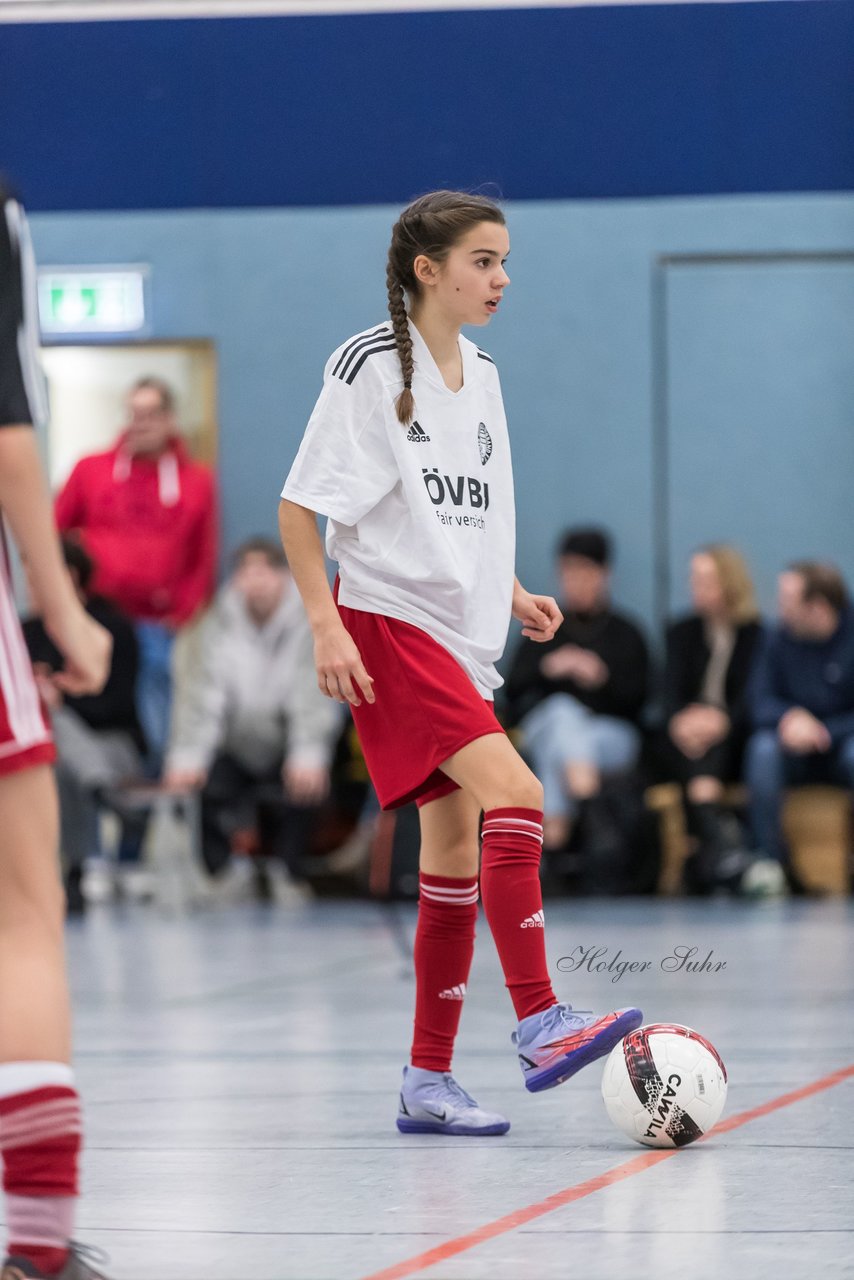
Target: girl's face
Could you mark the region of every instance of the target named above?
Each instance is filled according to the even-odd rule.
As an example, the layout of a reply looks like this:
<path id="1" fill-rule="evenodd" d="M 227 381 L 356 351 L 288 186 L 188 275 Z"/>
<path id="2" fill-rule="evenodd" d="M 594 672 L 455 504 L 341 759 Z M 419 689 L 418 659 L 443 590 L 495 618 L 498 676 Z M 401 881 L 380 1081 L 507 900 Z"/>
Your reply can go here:
<path id="1" fill-rule="evenodd" d="M 438 263 L 422 254 L 415 259 L 414 270 L 420 286 L 419 296 L 414 301 L 413 311 L 427 307 L 439 314 L 455 327 L 466 325 L 485 325 L 498 310 L 504 290 L 510 282 L 504 266 L 509 250 L 509 235 L 505 226 L 485 221 L 468 230 L 451 249 L 446 259 Z"/>

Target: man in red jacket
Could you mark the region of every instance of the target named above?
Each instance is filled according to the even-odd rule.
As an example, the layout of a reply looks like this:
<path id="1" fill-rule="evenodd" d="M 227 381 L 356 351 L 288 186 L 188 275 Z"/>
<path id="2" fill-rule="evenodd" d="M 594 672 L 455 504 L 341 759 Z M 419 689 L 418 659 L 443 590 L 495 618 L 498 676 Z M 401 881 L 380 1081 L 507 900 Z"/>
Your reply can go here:
<path id="1" fill-rule="evenodd" d="M 91 590 L 112 600 L 136 622 L 140 654 L 138 686 L 139 714 L 150 752 L 152 771 L 158 772 L 168 737 L 172 695 L 171 662 L 174 635 L 208 603 L 215 587 L 217 550 L 217 510 L 213 472 L 190 458 L 177 432 L 172 389 L 158 378 L 146 377 L 135 383 L 128 398 L 128 425 L 112 449 L 80 459 L 56 501 L 56 518 L 61 531 L 78 535 L 97 568 Z"/>

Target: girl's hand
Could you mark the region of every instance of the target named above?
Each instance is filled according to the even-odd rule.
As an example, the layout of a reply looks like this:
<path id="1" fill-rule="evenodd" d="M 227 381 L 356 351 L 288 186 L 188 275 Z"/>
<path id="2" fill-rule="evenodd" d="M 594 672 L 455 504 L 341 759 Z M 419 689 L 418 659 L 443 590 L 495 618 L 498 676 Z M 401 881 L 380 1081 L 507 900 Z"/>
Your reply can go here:
<path id="1" fill-rule="evenodd" d="M 366 672 L 356 645 L 341 622 L 315 634 L 314 654 L 318 680 L 318 687 L 324 695 L 341 703 L 347 702 L 354 706 L 361 706 L 360 692 L 368 703 L 374 703 L 373 678 Z"/>
<path id="2" fill-rule="evenodd" d="M 512 607 L 512 616 L 523 623 L 522 635 L 541 643 L 552 639 L 563 621 L 563 615 L 553 597 L 530 594 L 517 581 L 514 588 Z"/>
<path id="3" fill-rule="evenodd" d="M 64 609 L 57 615 L 44 617 L 45 630 L 63 656 L 64 669 L 51 675 L 52 683 L 64 694 L 75 696 L 95 695 L 101 692 L 109 676 L 112 651 L 112 635 L 87 613 L 76 598 L 71 598 Z"/>

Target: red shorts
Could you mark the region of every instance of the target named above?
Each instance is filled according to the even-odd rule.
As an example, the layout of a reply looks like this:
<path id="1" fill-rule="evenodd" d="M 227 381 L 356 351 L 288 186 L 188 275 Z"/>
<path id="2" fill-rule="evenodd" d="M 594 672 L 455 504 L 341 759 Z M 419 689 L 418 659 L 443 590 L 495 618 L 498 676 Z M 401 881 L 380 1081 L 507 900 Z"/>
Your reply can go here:
<path id="1" fill-rule="evenodd" d="M 0 539 L 0 651 L 0 777 L 44 763 L 52 763 L 56 758 L 46 711 L 40 699 L 15 608 L 8 568 L 5 543 Z"/>
<path id="2" fill-rule="evenodd" d="M 504 732 L 496 719 L 493 702 L 482 698 L 459 663 L 433 638 L 413 624 L 337 604 L 343 623 L 357 646 L 367 673 L 373 677 L 376 702 L 351 708 L 366 763 L 382 809 L 393 809 L 414 801 L 420 806 L 460 788 L 440 770 L 440 765 L 472 741 L 488 734 Z"/>

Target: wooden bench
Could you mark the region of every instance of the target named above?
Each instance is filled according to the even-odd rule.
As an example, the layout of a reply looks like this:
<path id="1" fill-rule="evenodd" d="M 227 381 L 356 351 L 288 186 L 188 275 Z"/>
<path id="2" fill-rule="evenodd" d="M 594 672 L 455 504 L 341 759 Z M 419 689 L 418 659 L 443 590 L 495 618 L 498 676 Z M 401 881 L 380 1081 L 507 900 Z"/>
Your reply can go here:
<path id="1" fill-rule="evenodd" d="M 828 786 L 807 786 L 791 790 L 786 796 L 783 815 L 784 830 L 791 849 L 793 869 L 808 891 L 843 896 L 851 891 L 851 796 L 845 789 Z M 659 815 L 662 854 L 657 891 L 664 896 L 674 896 L 684 892 L 684 866 L 691 848 L 687 828 L 681 789 L 677 783 L 664 783 L 648 788 L 645 794 L 646 806 Z M 741 809 L 747 802 L 746 788 L 734 786 L 725 790 L 724 805 Z"/>

